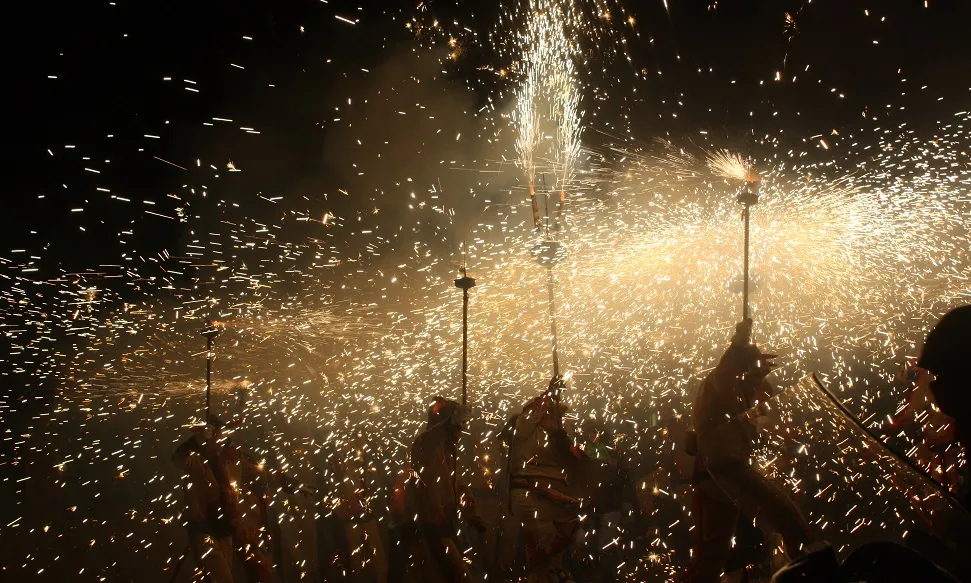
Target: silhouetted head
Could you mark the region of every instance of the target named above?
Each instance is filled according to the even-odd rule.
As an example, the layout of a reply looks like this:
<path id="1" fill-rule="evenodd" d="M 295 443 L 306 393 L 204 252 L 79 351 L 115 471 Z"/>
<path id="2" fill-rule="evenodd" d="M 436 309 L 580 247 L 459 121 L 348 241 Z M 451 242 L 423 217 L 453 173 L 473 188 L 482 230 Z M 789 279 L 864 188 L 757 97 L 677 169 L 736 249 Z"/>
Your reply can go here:
<path id="1" fill-rule="evenodd" d="M 457 442 L 459 437 L 464 429 L 469 417 L 467 409 L 458 402 L 440 397 L 435 397 L 433 404 L 429 407 L 428 414 L 427 429 L 431 430 L 438 427 L 442 427 L 450 441 Z"/>
<path id="2" fill-rule="evenodd" d="M 928 335 L 925 342 L 918 366 L 930 371 L 936 377 L 929 386 L 937 405 L 945 414 L 955 419 L 957 432 L 963 443 L 968 447 L 971 436 L 971 305 L 957 308 L 946 314 Z"/>

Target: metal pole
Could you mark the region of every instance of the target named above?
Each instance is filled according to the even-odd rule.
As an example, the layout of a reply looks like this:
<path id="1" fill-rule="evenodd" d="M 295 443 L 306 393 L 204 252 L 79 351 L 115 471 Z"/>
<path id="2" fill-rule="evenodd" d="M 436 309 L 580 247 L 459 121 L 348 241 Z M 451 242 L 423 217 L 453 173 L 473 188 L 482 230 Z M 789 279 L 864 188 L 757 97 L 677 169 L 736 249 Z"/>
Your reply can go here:
<path id="1" fill-rule="evenodd" d="M 462 406 L 467 405 L 467 382 L 468 360 L 468 310 L 469 296 L 468 289 L 463 289 L 463 344 L 462 367 Z"/>
<path id="2" fill-rule="evenodd" d="M 555 282 L 553 268 L 551 263 L 548 269 L 549 310 L 552 344 L 553 368 L 553 373 L 554 377 L 559 376 L 558 355 L 558 349 L 556 325 L 556 319 L 554 297 L 554 286 Z"/>
<path id="3" fill-rule="evenodd" d="M 749 319 L 749 260 L 750 238 L 750 209 L 751 205 L 746 203 L 744 206 L 744 270 L 743 291 L 743 319 Z"/>
<path id="4" fill-rule="evenodd" d="M 215 337 L 219 335 L 220 329 L 212 322 L 207 322 L 207 326 L 202 330 L 201 334 L 206 338 L 207 344 L 206 388 L 206 417 L 205 422 L 208 424 L 211 412 L 211 369 L 213 357 L 213 342 Z"/>
<path id="5" fill-rule="evenodd" d="M 554 297 L 555 284 L 554 268 L 561 258 L 560 252 L 561 246 L 559 242 L 551 240 L 545 240 L 534 246 L 532 252 L 542 266 L 548 269 L 549 312 L 552 346 L 553 362 L 553 377 L 559 376 L 558 345 L 556 326 L 555 295 Z"/>
<path id="6" fill-rule="evenodd" d="M 744 235 L 743 302 L 743 319 L 749 319 L 749 287 L 750 279 L 749 274 L 750 252 L 750 208 L 759 202 L 759 190 L 761 178 L 751 167 L 746 170 L 745 182 L 738 195 L 737 200 L 743 207 Z"/>
<path id="7" fill-rule="evenodd" d="M 462 405 L 467 405 L 467 382 L 468 360 L 468 319 L 469 289 L 475 286 L 475 279 L 468 276 L 465 267 L 461 269 L 462 277 L 455 280 L 455 286 L 463 290 L 463 341 L 462 364 Z"/>
<path id="8" fill-rule="evenodd" d="M 206 335 L 207 345 L 207 356 L 206 379 L 206 423 L 209 420 L 211 412 L 211 376 L 212 354 L 213 337 L 210 335 Z"/>
<path id="9" fill-rule="evenodd" d="M 864 432 L 870 439 L 892 455 L 897 460 L 901 462 L 923 478 L 937 490 L 940 495 L 954 507 L 963 508 L 963 504 L 954 497 L 949 490 L 924 470 L 913 462 L 905 455 L 900 454 L 889 446 L 882 440 L 846 407 L 840 399 L 827 387 L 819 380 L 814 372 L 812 376 L 815 385 L 846 417 L 848 421 Z"/>

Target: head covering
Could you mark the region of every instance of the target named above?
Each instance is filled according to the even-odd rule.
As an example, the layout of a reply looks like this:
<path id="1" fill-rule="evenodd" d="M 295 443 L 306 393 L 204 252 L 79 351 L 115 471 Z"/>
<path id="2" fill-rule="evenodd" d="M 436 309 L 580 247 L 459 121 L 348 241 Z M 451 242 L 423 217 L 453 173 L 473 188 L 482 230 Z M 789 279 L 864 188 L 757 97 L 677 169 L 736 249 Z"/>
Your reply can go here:
<path id="1" fill-rule="evenodd" d="M 242 423 L 242 419 L 238 418 L 234 419 L 227 423 L 220 417 L 213 413 L 210 413 L 206 424 L 197 426 L 191 428 L 191 432 L 205 434 L 207 438 L 212 436 L 224 430 L 231 430 L 239 427 Z"/>
<path id="2" fill-rule="evenodd" d="M 434 400 L 433 404 L 429 407 L 427 425 L 429 429 L 447 421 L 456 426 L 460 426 L 467 422 L 469 416 L 466 408 L 456 401 L 437 396 Z"/>
<path id="3" fill-rule="evenodd" d="M 934 373 L 938 380 L 931 384 L 931 390 L 942 411 L 952 417 L 965 420 L 971 417 L 971 394 L 960 385 L 971 386 L 971 305 L 956 308 L 944 316 L 926 338 L 918 366 Z"/>
<path id="4" fill-rule="evenodd" d="M 208 420 L 208 424 L 214 427 L 215 430 L 220 430 L 227 425 L 220 417 L 215 414 L 210 414 Z"/>
<path id="5" fill-rule="evenodd" d="M 732 338 L 731 343 L 734 345 L 740 344 L 741 345 L 747 345 L 750 343 L 752 334 L 753 322 L 751 318 L 745 318 L 735 326 L 735 333 Z"/>
<path id="6" fill-rule="evenodd" d="M 728 359 L 732 369 L 738 374 L 749 372 L 758 362 L 759 357 L 762 353 L 757 346 L 751 343 L 753 324 L 752 318 L 747 318 L 739 322 L 735 327 L 735 332 L 732 337 L 730 346 L 723 356 L 723 360 Z"/>
<path id="7" fill-rule="evenodd" d="M 926 338 L 921 356 L 918 362 L 919 367 L 932 371 L 937 377 L 958 377 L 964 375 L 971 375 L 971 305 L 956 308 L 944 316 Z"/>

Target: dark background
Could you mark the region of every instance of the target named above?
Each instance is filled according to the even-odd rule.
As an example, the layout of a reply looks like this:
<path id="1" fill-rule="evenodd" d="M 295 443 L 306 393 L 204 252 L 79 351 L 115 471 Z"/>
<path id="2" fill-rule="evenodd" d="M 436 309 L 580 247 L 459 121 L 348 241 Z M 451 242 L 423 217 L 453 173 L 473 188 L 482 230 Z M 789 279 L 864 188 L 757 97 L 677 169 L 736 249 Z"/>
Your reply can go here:
<path id="1" fill-rule="evenodd" d="M 418 11 L 414 2 L 333 2 L 178 1 L 160 4 L 120 1 L 17 3 L 7 22 L 6 76 L 9 95 L 6 130 L 6 211 L 2 219 L 2 249 L 47 247 L 44 268 L 78 270 L 119 261 L 119 231 L 133 230 L 125 245 L 150 253 L 178 246 L 188 224 L 144 217 L 140 199 L 156 200 L 159 212 L 171 212 L 165 194 L 205 183 L 212 194 L 189 211 L 193 215 L 219 198 L 250 201 L 254 192 L 320 195 L 354 178 L 348 163 L 329 155 L 330 111 L 357 87 L 361 67 L 372 69 L 415 50 L 417 43 L 402 23 L 413 15 L 462 32 L 451 20 L 486 34 L 498 17 L 497 7 L 481 3 L 435 1 Z M 695 134 L 702 127 L 728 146 L 751 149 L 751 136 L 772 132 L 814 133 L 865 123 L 864 110 L 880 124 L 888 115 L 917 125 L 939 119 L 940 96 L 947 111 L 959 111 L 968 90 L 966 68 L 971 48 L 965 29 L 971 9 L 967 3 L 917 0 L 813 2 L 722 0 L 716 3 L 673 0 L 668 13 L 660 1 L 626 3 L 637 24 L 633 29 L 614 23 L 625 34 L 631 62 L 606 63 L 606 93 L 621 106 L 603 108 L 599 116 L 629 114 L 624 122 L 634 140 L 648 140 L 657 135 Z M 485 42 L 478 46 L 464 38 L 465 50 L 442 77 L 440 90 L 463 94 L 476 106 L 495 94 L 509 102 L 508 85 L 476 67 L 503 61 Z M 360 197 L 330 198 L 318 210 L 349 214 L 379 203 L 379 190 Z M 246 172 L 214 178 L 206 163 L 224 164 L 231 159 Z M 124 205 L 95 190 L 100 185 L 135 202 Z M 100 175 L 85 172 L 78 156 L 88 156 Z M 355 27 L 334 19 L 334 13 L 361 18 Z M 785 13 L 792 14 L 799 31 L 787 34 Z M 233 119 L 233 123 L 202 126 L 213 117 Z M 189 169 L 185 172 L 154 159 L 154 155 Z M 242 133 L 239 126 L 254 127 L 261 135 Z M 203 173 L 193 168 L 196 158 L 204 159 Z M 772 82 L 777 70 L 785 82 Z M 77 146 L 65 156 L 64 144 Z"/>

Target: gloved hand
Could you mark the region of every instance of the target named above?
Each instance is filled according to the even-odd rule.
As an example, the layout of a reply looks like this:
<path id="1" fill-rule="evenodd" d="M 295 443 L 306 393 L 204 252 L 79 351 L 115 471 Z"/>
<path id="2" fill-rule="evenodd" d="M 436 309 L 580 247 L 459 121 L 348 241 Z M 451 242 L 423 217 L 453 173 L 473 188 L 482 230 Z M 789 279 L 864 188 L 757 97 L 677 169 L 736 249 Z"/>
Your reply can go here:
<path id="1" fill-rule="evenodd" d="M 467 522 L 480 534 L 485 533 L 487 529 L 487 525 L 482 517 L 478 515 L 472 515 L 467 518 Z"/>
<path id="2" fill-rule="evenodd" d="M 200 431 L 200 432 L 195 433 L 187 440 L 186 445 L 187 449 L 190 451 L 202 452 L 205 444 L 208 438 Z"/>
<path id="3" fill-rule="evenodd" d="M 745 346 L 750 345 L 753 326 L 753 322 L 751 318 L 745 318 L 736 325 L 734 334 L 731 341 L 731 346 Z"/>
<path id="4" fill-rule="evenodd" d="M 733 368 L 736 376 L 741 377 L 753 383 L 759 383 L 778 366 L 773 362 L 777 355 L 764 353 L 754 344 L 733 344 L 729 350 L 731 354 Z"/>
<path id="5" fill-rule="evenodd" d="M 733 365 L 739 375 L 745 375 L 747 379 L 754 381 L 760 381 L 773 371 L 777 367 L 773 361 L 778 355 L 763 353 L 751 340 L 753 322 L 749 317 L 737 323 L 729 350 L 732 355 Z"/>
<path id="6" fill-rule="evenodd" d="M 532 400 L 527 406 L 527 408 L 537 408 L 546 407 L 551 403 L 557 400 L 558 395 L 566 386 L 565 381 L 559 376 L 554 376 L 549 383 L 547 390 Z"/>
<path id="7" fill-rule="evenodd" d="M 774 354 L 763 354 L 757 346 L 752 345 L 752 358 L 753 360 L 748 368 L 748 377 L 755 381 L 760 381 L 773 371 L 777 366 L 773 360 L 778 356 Z"/>

